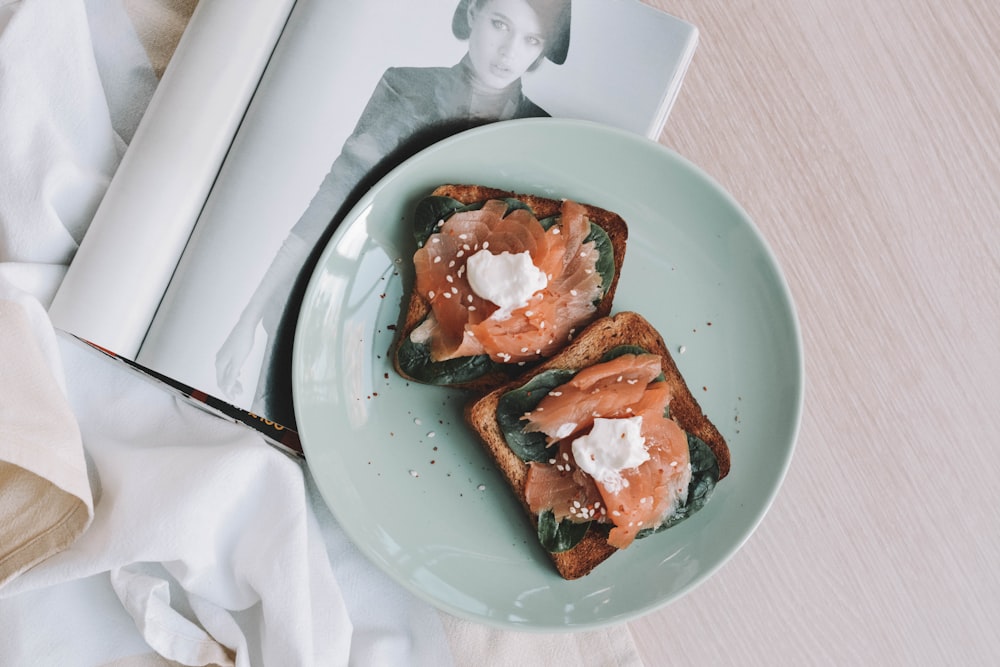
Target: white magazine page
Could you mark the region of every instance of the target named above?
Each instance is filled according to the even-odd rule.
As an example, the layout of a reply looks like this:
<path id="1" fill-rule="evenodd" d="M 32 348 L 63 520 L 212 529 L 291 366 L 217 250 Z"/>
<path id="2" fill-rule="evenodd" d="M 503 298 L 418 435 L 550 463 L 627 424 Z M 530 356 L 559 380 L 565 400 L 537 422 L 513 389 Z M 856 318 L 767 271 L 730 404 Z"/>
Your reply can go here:
<path id="1" fill-rule="evenodd" d="M 293 0 L 213 0 L 197 6 L 58 291 L 49 310 L 55 326 L 130 358 L 136 355 L 258 81 L 290 11 Z"/>
<path id="2" fill-rule="evenodd" d="M 138 362 L 269 419 L 294 427 L 290 388 L 290 343 L 298 291 L 308 276 L 309 256 L 322 249 L 336 219 L 381 174 L 435 138 L 464 128 L 457 117 L 482 116 L 472 124 L 525 115 L 550 115 L 599 121 L 656 137 L 698 37 L 694 27 L 633 0 L 576 0 L 568 19 L 556 9 L 570 6 L 570 0 L 470 0 L 428 0 L 403 4 L 390 0 L 298 0 L 206 205 L 191 241 L 140 352 Z M 535 31 L 545 44 L 522 64 L 514 55 L 499 66 L 483 56 L 495 29 L 521 35 Z M 495 74 L 506 85 L 502 94 L 475 87 Z M 650 68 L 650 53 L 664 54 L 661 66 Z M 283 327 L 277 321 L 288 303 Z"/>

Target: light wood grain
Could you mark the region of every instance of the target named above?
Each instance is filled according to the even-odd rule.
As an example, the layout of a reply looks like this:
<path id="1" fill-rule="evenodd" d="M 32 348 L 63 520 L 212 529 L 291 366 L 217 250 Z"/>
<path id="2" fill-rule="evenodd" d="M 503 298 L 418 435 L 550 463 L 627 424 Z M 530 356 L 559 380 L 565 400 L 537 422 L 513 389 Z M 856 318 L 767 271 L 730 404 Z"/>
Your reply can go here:
<path id="1" fill-rule="evenodd" d="M 717 575 L 675 604 L 629 624 L 646 664 L 991 664 L 1000 657 L 1000 514 L 995 478 L 1000 464 L 1000 6 L 990 0 L 945 3 L 928 1 L 705 2 L 659 0 L 650 3 L 691 21 L 701 29 L 701 44 L 661 141 L 704 168 L 738 199 L 763 232 L 785 270 L 800 315 L 806 359 L 807 395 L 801 434 L 791 469 L 773 508 L 746 546 Z"/>

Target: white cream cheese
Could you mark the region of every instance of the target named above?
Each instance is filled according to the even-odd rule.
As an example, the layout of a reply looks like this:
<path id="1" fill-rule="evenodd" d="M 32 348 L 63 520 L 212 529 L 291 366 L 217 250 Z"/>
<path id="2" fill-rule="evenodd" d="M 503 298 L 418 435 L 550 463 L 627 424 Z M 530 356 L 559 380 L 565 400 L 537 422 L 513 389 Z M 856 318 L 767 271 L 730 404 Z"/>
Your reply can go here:
<path id="1" fill-rule="evenodd" d="M 574 440 L 571 446 L 574 458 L 577 465 L 612 493 L 620 491 L 625 484 L 621 472 L 625 470 L 637 467 L 650 458 L 645 448 L 645 440 L 640 433 L 643 418 L 637 417 L 614 419 L 596 418 L 592 429 L 589 433 Z"/>
<path id="2" fill-rule="evenodd" d="M 506 250 L 496 255 L 485 249 L 477 252 L 469 257 L 466 264 L 468 281 L 471 288 L 476 295 L 497 305 L 499 309 L 490 317 L 501 321 L 509 318 L 513 310 L 527 305 L 531 296 L 548 285 L 546 275 L 534 265 L 529 252 L 513 253 Z"/>

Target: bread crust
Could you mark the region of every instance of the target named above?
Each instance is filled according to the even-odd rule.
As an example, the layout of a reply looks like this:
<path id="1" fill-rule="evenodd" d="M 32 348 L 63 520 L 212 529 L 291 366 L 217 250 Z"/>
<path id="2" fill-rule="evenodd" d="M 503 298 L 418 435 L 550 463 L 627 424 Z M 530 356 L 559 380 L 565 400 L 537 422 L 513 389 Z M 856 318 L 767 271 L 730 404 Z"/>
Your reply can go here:
<path id="1" fill-rule="evenodd" d="M 524 194 L 476 184 L 445 184 L 436 188 L 429 196 L 449 197 L 467 205 L 492 199 L 515 198 L 527 204 L 539 220 L 560 213 L 562 201 L 531 194 Z M 590 320 L 592 321 L 610 314 L 624 259 L 628 235 L 627 223 L 618 214 L 599 207 L 579 202 L 585 209 L 589 220 L 603 229 L 608 236 L 614 251 L 614 277 L 611 284 Z M 401 344 L 424 319 L 430 311 L 430 304 L 415 290 L 410 290 L 390 352 L 396 372 L 408 379 L 416 381 L 399 366 L 398 351 Z M 448 386 L 482 393 L 509 381 L 513 375 L 509 373 L 498 372 L 482 376 L 473 381 Z"/>
<path id="2" fill-rule="evenodd" d="M 511 390 L 521 386 L 540 373 L 550 369 L 579 370 L 597 363 L 608 350 L 621 345 L 635 345 L 660 356 L 664 376 L 672 391 L 670 414 L 682 429 L 697 436 L 711 448 L 719 464 L 719 479 L 725 478 L 730 468 L 730 453 L 724 437 L 704 413 L 680 373 L 662 337 L 646 319 L 634 312 L 624 312 L 594 321 L 571 343 L 558 354 L 530 371 L 468 404 L 465 410 L 465 418 L 502 473 L 537 530 L 538 517 L 530 509 L 524 493 L 529 464 L 521 460 L 508 446 L 497 419 L 497 408 L 502 396 Z M 589 530 L 581 542 L 566 552 L 549 554 L 559 574 L 565 579 L 576 579 L 587 574 L 616 551 L 599 531 Z"/>

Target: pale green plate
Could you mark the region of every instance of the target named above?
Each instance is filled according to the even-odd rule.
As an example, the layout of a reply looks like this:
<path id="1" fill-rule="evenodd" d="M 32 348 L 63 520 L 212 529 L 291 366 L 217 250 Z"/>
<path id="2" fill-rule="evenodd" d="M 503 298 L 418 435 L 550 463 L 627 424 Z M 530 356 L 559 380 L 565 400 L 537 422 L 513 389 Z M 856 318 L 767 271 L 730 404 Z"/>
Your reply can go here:
<path id="1" fill-rule="evenodd" d="M 489 125 L 441 142 L 398 167 L 363 198 L 343 222 L 320 258 L 300 313 L 294 349 L 293 384 L 297 419 L 307 460 L 325 501 L 347 534 L 367 556 L 412 592 L 453 615 L 508 628 L 547 631 L 589 628 L 632 618 L 668 603 L 702 582 L 738 550 L 764 516 L 790 463 L 800 418 L 804 383 L 800 335 L 790 295 L 778 265 L 755 226 L 728 194 L 690 163 L 664 147 L 634 135 L 587 122 L 535 118 Z M 729 441 L 733 467 L 703 511 L 671 529 L 636 542 L 578 581 L 564 581 L 556 574 L 521 509 L 462 419 L 463 393 L 406 382 L 396 375 L 387 356 L 405 287 L 412 282 L 410 216 L 415 203 L 441 183 L 476 183 L 595 204 L 620 213 L 629 223 L 630 236 L 614 310 L 638 310 L 660 330 L 703 408 Z"/>

